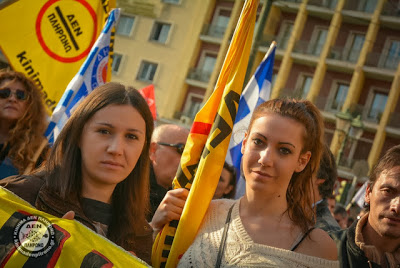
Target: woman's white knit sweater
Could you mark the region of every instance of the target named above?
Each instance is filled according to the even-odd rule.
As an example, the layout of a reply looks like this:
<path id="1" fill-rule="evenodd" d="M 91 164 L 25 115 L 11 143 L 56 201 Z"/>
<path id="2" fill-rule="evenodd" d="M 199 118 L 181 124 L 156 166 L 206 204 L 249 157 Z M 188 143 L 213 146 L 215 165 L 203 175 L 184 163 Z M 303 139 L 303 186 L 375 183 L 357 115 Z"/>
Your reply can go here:
<path id="1" fill-rule="evenodd" d="M 221 267 L 317 267 L 325 268 L 334 267 L 339 267 L 338 261 L 331 261 L 324 259 L 298 253 L 287 250 L 254 243 L 245 230 L 239 215 L 239 201 L 223 199 L 221 200 L 212 201 L 203 221 L 202 225 L 194 242 L 182 257 L 177 267 L 215 267 L 219 248 L 228 211 L 231 206 L 235 203 L 232 213 L 231 220 L 221 265 Z"/>

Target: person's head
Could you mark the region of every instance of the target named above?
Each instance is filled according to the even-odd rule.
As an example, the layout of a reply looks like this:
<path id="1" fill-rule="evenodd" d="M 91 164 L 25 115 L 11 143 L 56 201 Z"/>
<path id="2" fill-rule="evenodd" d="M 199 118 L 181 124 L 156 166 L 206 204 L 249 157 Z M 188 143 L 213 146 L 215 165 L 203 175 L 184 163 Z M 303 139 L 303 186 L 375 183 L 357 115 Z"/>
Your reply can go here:
<path id="1" fill-rule="evenodd" d="M 323 120 L 316 106 L 306 100 L 291 100 L 273 99 L 258 106 L 253 113 L 242 147 L 243 159 L 243 170 L 246 181 L 246 196 L 249 190 L 256 192 L 262 192 L 274 195 L 278 198 L 284 198 L 287 204 L 287 211 L 290 219 L 304 231 L 314 224 L 314 213 L 312 207 L 312 178 L 318 169 L 323 146 Z"/>
<path id="2" fill-rule="evenodd" d="M 331 196 L 334 188 L 335 183 L 337 180 L 337 171 L 336 166 L 335 159 L 328 146 L 325 143 L 320 163 L 319 169 L 316 175 L 314 186 L 314 190 L 315 202 L 321 199 L 326 199 Z"/>
<path id="3" fill-rule="evenodd" d="M 337 204 L 334 211 L 334 217 L 337 222 L 342 229 L 348 228 L 347 227 L 348 221 L 348 215 L 346 209 L 342 206 L 338 204 Z"/>
<path id="4" fill-rule="evenodd" d="M 153 120 L 149 107 L 139 92 L 133 88 L 117 83 L 106 83 L 89 94 L 76 109 L 62 130 L 54 144 L 46 167 L 48 176 L 46 182 L 49 187 L 62 198 L 66 199 L 75 196 L 81 198 L 86 186 L 93 185 L 107 190 L 112 189 L 111 203 L 113 208 L 113 216 L 108 231 L 108 237 L 119 245 L 123 245 L 127 241 L 121 241 L 121 234 L 125 234 L 134 228 L 136 230 L 139 219 L 144 219 L 148 211 L 149 171 L 149 149 L 153 126 Z M 88 197 L 94 199 L 97 197 Z"/>
<path id="5" fill-rule="evenodd" d="M 397 145 L 388 150 L 382 158 L 378 162 L 371 172 L 368 185 L 366 190 L 365 201 L 367 204 L 367 211 L 369 208 L 368 223 L 381 237 L 392 239 L 400 239 L 400 145 Z"/>
<path id="6" fill-rule="evenodd" d="M 164 124 L 156 127 L 152 136 L 150 148 L 150 158 L 153 170 L 158 184 L 167 189 L 171 187 L 173 179 L 178 169 L 183 150 L 185 146 L 187 138 L 189 134 L 189 130 L 181 126 L 172 124 Z"/>
<path id="7" fill-rule="evenodd" d="M 234 198 L 236 185 L 236 172 L 233 166 L 232 166 L 225 162 L 224 165 L 217 187 L 215 191 L 213 199 L 228 198 Z"/>
<path id="8" fill-rule="evenodd" d="M 21 171 L 31 164 L 33 157 L 41 143 L 43 134 L 47 125 L 45 107 L 42 98 L 42 94 L 33 81 L 27 77 L 22 73 L 9 70 L 0 70 L 0 126 L 8 128 L 1 130 L 3 133 L 8 132 L 7 144 L 13 144 L 8 154 L 12 160 L 14 165 Z"/>
<path id="9" fill-rule="evenodd" d="M 333 215 L 336 205 L 336 199 L 334 195 L 332 193 L 331 195 L 327 197 L 328 208 L 330 211 L 333 217 L 334 213 Z"/>

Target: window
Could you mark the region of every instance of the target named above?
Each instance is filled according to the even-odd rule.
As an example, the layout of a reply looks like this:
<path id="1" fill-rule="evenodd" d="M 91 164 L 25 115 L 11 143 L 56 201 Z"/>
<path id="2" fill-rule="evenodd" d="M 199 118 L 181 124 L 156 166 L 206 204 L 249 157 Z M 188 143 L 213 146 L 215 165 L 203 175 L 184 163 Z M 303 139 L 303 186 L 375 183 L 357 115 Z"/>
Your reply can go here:
<path id="1" fill-rule="evenodd" d="M 208 34 L 212 36 L 222 38 L 224 34 L 230 19 L 231 14 L 231 10 L 230 9 L 226 9 L 219 7 L 217 7 L 215 12 L 213 18 Z"/>
<path id="2" fill-rule="evenodd" d="M 113 73 L 117 73 L 119 72 L 122 58 L 122 55 L 117 53 L 114 53 L 113 57 L 112 66 L 112 71 Z"/>
<path id="3" fill-rule="evenodd" d="M 352 34 L 350 38 L 350 42 L 348 42 L 348 49 L 347 60 L 351 62 L 355 62 L 357 61 L 364 42 L 365 36 L 362 34 Z"/>
<path id="4" fill-rule="evenodd" d="M 199 63 L 199 70 L 201 73 L 201 79 L 199 80 L 203 81 L 208 82 L 211 74 L 213 71 L 216 61 L 217 55 L 216 53 L 208 52 L 206 51 L 202 56 Z"/>
<path id="5" fill-rule="evenodd" d="M 162 2 L 167 3 L 175 4 L 179 4 L 180 0 L 162 0 Z"/>
<path id="6" fill-rule="evenodd" d="M 193 119 L 202 106 L 203 96 L 200 95 L 192 92 L 190 92 L 186 100 L 184 112 L 184 115 Z"/>
<path id="7" fill-rule="evenodd" d="M 348 88 L 349 88 L 348 84 L 338 83 L 334 92 L 335 92 L 333 98 L 333 99 L 330 105 L 330 110 L 339 111 L 341 110 L 345 100 L 347 96 Z"/>
<path id="8" fill-rule="evenodd" d="M 310 53 L 314 55 L 319 56 L 325 43 L 328 31 L 329 30 L 325 29 L 317 28 L 314 32 L 311 41 Z"/>
<path id="9" fill-rule="evenodd" d="M 150 40 L 155 41 L 161 43 L 166 43 L 171 26 L 170 24 L 158 22 L 155 22 L 153 26 L 152 32 L 150 38 Z"/>
<path id="10" fill-rule="evenodd" d="M 132 31 L 135 19 L 134 17 L 123 15 L 121 15 L 117 28 L 116 33 L 120 35 L 129 36 L 130 36 Z"/>
<path id="11" fill-rule="evenodd" d="M 303 76 L 301 80 L 302 80 L 299 89 L 299 94 L 300 98 L 305 99 L 307 96 L 308 92 L 309 92 L 312 81 L 312 77 L 310 76 Z"/>
<path id="12" fill-rule="evenodd" d="M 372 100 L 371 106 L 370 106 L 368 111 L 367 118 L 372 120 L 376 122 L 379 122 L 382 115 L 387 102 L 388 96 L 388 94 L 384 92 L 374 91 L 373 95 Z"/>
<path id="13" fill-rule="evenodd" d="M 359 0 L 358 9 L 360 11 L 366 12 L 369 13 L 373 13 L 374 10 L 376 5 L 376 0 Z"/>
<path id="14" fill-rule="evenodd" d="M 146 62 L 148 61 L 143 61 L 141 64 L 137 77 L 138 80 L 145 81 L 149 81 L 149 82 L 153 81 L 157 68 L 158 65 L 156 63 Z"/>
<path id="15" fill-rule="evenodd" d="M 293 22 L 291 22 L 285 21 L 282 25 L 277 38 L 278 42 L 277 43 L 279 49 L 286 49 L 288 43 L 292 30 L 293 26 Z"/>
<path id="16" fill-rule="evenodd" d="M 389 46 L 389 48 L 387 52 L 386 57 L 384 64 L 384 67 L 390 69 L 396 69 L 400 61 L 400 41 L 398 40 L 391 40 Z"/>

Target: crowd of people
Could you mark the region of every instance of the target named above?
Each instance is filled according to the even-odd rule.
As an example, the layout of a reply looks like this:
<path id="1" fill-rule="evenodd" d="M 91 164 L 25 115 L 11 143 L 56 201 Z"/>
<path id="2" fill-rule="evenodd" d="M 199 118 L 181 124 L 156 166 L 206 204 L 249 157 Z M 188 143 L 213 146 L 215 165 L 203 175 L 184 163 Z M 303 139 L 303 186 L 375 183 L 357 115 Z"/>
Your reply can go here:
<path id="1" fill-rule="evenodd" d="M 399 267 L 400 261 L 400 144 L 388 150 L 371 172 L 365 197 L 366 211 L 349 226 L 347 211 L 332 198 L 337 175 L 335 160 L 324 140 L 324 128 L 321 114 L 314 104 L 307 100 L 273 99 L 259 105 L 254 111 L 242 145 L 242 174 L 246 182 L 246 192 L 241 198 L 234 200 L 237 174 L 233 167 L 225 163 L 213 198 L 194 241 L 179 261 L 178 267 Z M 117 83 L 106 83 L 90 93 L 72 114 L 51 148 L 43 142 L 43 134 L 46 126 L 45 111 L 40 92 L 31 80 L 17 72 L 3 70 L 0 74 L 0 176 L 0 186 L 13 192 L 38 209 L 58 217 L 78 221 L 151 265 L 151 250 L 155 235 L 170 221 L 179 219 L 189 193 L 183 188 L 171 190 L 172 181 L 177 171 L 189 131 L 186 127 L 170 124 L 155 126 L 146 102 L 136 89 Z"/>

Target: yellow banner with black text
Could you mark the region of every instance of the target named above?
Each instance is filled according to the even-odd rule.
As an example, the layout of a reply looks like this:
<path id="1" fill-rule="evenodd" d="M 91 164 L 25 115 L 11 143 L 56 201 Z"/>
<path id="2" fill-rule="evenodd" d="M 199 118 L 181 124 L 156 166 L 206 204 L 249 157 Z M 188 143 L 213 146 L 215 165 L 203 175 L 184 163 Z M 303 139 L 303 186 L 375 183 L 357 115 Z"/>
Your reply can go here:
<path id="1" fill-rule="evenodd" d="M 18 0 L 0 5 L 0 48 L 5 55 L 14 70 L 24 73 L 34 81 L 43 93 L 44 101 L 49 115 L 53 111 L 68 84 L 78 71 L 100 33 L 110 9 L 115 8 L 115 0 Z"/>
<path id="2" fill-rule="evenodd" d="M 149 267 L 147 264 L 107 239 L 99 235 L 80 223 L 74 220 L 68 220 L 59 218 L 35 209 L 28 203 L 4 188 L 0 187 L 0 267 L 8 268 L 9 267 Z"/>

